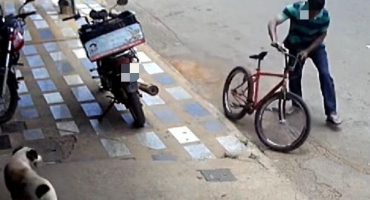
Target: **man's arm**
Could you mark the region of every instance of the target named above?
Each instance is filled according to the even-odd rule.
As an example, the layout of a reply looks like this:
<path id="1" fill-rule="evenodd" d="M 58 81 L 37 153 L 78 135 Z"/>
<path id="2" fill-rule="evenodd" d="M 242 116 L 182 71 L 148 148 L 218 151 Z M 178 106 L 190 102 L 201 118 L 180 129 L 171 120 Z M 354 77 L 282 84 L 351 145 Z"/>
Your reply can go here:
<path id="1" fill-rule="evenodd" d="M 327 31 L 330 23 L 330 19 L 328 19 L 327 24 L 321 31 L 322 34 L 306 49 L 306 52 L 309 53 L 316 49 L 319 45 L 323 42 L 327 35 Z"/>
<path id="2" fill-rule="evenodd" d="M 270 38 L 273 43 L 276 43 L 278 40 L 276 30 L 277 26 L 281 24 L 287 20 L 292 18 L 294 14 L 294 6 L 292 5 L 288 5 L 286 8 L 273 19 L 269 21 L 268 26 L 268 31 Z"/>

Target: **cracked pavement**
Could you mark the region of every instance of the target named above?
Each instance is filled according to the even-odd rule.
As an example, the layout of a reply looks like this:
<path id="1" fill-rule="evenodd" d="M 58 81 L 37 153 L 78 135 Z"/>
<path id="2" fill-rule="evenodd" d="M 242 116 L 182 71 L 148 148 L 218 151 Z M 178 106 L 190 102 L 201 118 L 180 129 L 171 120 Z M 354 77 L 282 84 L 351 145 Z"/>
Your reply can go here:
<path id="1" fill-rule="evenodd" d="M 316 71 L 310 62 L 306 64 L 303 81 L 304 97 L 312 112 L 313 127 L 310 137 L 304 146 L 291 154 L 282 154 L 271 152 L 267 150 L 265 152 L 275 163 L 279 170 L 286 175 L 295 183 L 296 187 L 308 195 L 310 199 L 321 200 L 342 199 L 346 200 L 359 199 L 369 199 L 370 193 L 364 186 L 369 184 L 370 159 L 368 155 L 370 138 L 369 133 L 369 114 L 370 109 L 369 94 L 359 88 L 369 86 L 369 71 L 367 67 L 370 61 L 365 59 L 369 51 L 366 47 L 368 27 L 366 23 L 369 16 L 370 4 L 364 1 L 351 2 L 351 7 L 345 0 L 337 0 L 326 3 L 332 19 L 329 35 L 326 41 L 332 72 L 335 80 L 339 110 L 344 120 L 340 130 L 332 130 L 325 126 L 321 97 Z M 192 82 L 194 88 L 219 109 L 221 109 L 221 89 L 227 75 L 234 65 L 244 65 L 251 68 L 255 65 L 247 56 L 263 50 L 269 50 L 269 54 L 263 63 L 264 69 L 274 71 L 280 71 L 281 56 L 270 49 L 266 27 L 267 21 L 283 8 L 291 0 L 271 1 L 264 0 L 258 1 L 242 0 L 220 1 L 203 0 L 197 1 L 186 1 L 142 0 L 130 2 L 128 8 L 136 11 L 143 26 L 149 44 L 164 57 L 168 59 L 186 78 Z M 239 128 L 252 138 L 254 142 L 264 148 L 258 141 L 253 128 L 253 117 L 247 117 L 236 124 Z M 263 80 L 262 89 L 267 92 L 274 80 Z M 284 24 L 279 30 L 280 38 L 283 38 L 288 26 Z M 113 4 L 113 0 L 109 0 L 108 4 Z"/>

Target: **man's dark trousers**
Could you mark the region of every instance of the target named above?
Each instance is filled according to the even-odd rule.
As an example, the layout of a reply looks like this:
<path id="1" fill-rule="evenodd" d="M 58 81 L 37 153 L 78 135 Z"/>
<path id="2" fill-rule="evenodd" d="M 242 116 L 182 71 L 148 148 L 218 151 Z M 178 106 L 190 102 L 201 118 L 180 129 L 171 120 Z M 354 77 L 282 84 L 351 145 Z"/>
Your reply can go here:
<path id="1" fill-rule="evenodd" d="M 330 73 L 328 62 L 327 54 L 325 46 L 319 46 L 317 49 L 310 53 L 308 57 L 312 60 L 318 71 L 319 75 L 319 79 L 322 93 L 324 101 L 324 106 L 325 114 L 328 115 L 336 113 L 336 103 L 335 88 L 333 80 Z M 289 90 L 293 93 L 297 94 L 298 96 L 302 97 L 302 90 L 301 86 L 302 72 L 304 61 L 300 63 L 302 64 L 297 64 L 293 72 L 290 73 L 289 84 Z M 288 49 L 292 55 L 296 55 L 297 51 L 293 49 Z M 294 60 L 290 59 L 290 63 L 294 62 Z"/>

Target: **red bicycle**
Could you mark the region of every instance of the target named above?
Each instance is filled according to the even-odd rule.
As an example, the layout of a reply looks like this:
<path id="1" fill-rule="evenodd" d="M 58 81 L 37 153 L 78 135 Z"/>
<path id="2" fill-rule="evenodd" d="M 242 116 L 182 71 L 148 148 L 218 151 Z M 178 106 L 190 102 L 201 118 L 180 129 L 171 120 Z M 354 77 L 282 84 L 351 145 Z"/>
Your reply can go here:
<path id="1" fill-rule="evenodd" d="M 293 71 L 297 63 L 300 62 L 300 57 L 289 54 L 287 49 L 280 45 L 271 45 L 284 55 L 285 59 L 285 67 L 282 74 L 270 73 L 261 71 L 261 62 L 267 54 L 266 50 L 257 55 L 251 55 L 250 58 L 258 61 L 256 73 L 252 74 L 249 69 L 239 66 L 235 67 L 229 74 L 224 85 L 223 96 L 223 104 L 224 112 L 227 118 L 233 121 L 239 120 L 247 114 L 251 115 L 256 111 L 254 124 L 257 135 L 263 144 L 273 150 L 281 152 L 288 152 L 298 148 L 305 142 L 309 135 L 311 127 L 311 117 L 310 112 L 305 102 L 297 95 L 287 91 L 287 79 L 291 71 Z M 302 113 L 304 118 L 304 124 L 296 139 L 290 142 L 280 144 L 265 135 L 266 132 L 263 128 L 263 117 L 267 110 L 278 114 L 279 127 L 282 126 L 288 125 L 287 117 L 293 116 L 293 119 L 302 118 L 294 115 L 294 113 Z M 259 101 L 258 98 L 260 78 L 264 76 L 271 77 L 278 77 L 283 79 L 277 84 Z M 237 87 L 229 89 L 232 81 L 237 74 L 242 74 L 243 80 Z M 236 102 L 229 104 L 229 91 L 231 91 L 231 95 L 235 98 Z M 273 108 L 269 109 L 269 106 L 276 100 L 278 104 Z M 242 110 L 233 113 L 232 108 L 238 108 Z M 286 108 L 289 103 L 291 103 L 291 112 Z M 291 130 L 288 131 L 292 135 L 298 135 Z M 246 86 L 244 90 L 242 86 Z"/>

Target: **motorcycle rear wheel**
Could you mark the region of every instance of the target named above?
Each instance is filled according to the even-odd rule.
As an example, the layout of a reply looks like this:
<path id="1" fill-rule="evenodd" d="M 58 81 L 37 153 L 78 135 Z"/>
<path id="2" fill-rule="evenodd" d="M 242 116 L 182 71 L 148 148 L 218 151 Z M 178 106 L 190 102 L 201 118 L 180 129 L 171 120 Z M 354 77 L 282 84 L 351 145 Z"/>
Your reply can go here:
<path id="1" fill-rule="evenodd" d="M 17 108 L 19 99 L 17 89 L 17 84 L 16 80 L 14 80 L 9 76 L 7 83 L 5 96 L 7 96 L 6 92 L 7 93 L 9 93 L 9 104 L 7 108 L 2 112 L 0 114 L 0 124 L 3 124 L 11 120 Z M 3 103 L 6 104 L 7 104 L 7 102 Z M 1 98 L 0 100 L 1 102 Z"/>
<path id="2" fill-rule="evenodd" d="M 141 101 L 138 93 L 129 93 L 128 96 L 128 101 L 129 103 L 128 108 L 134 120 L 134 126 L 140 128 L 145 126 L 146 120 L 145 115 L 143 110 Z"/>

